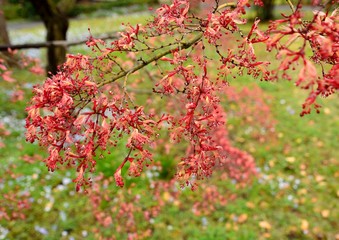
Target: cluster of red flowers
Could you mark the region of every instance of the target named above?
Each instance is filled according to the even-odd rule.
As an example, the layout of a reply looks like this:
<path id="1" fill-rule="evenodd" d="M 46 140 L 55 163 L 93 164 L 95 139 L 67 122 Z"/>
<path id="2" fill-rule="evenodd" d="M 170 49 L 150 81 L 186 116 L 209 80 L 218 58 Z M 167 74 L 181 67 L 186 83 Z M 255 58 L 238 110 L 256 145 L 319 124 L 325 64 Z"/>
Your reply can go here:
<path id="1" fill-rule="evenodd" d="M 296 80 L 296 85 L 309 90 L 310 93 L 303 106 L 302 116 L 311 112 L 312 105 L 318 113 L 321 106 L 315 102 L 318 96 L 327 96 L 335 92 L 339 87 L 339 20 L 339 13 L 336 8 L 331 14 L 328 10 L 326 13 L 319 10 L 313 11 L 314 15 L 312 21 L 304 21 L 302 18 L 302 6 L 298 5 L 294 11 L 290 16 L 286 16 L 282 19 L 271 22 L 267 34 L 273 35 L 265 42 L 269 51 L 273 48 L 277 50 L 277 58 L 281 59 L 281 64 L 278 70 L 274 72 L 273 79 L 284 78 L 290 80 L 294 79 L 290 75 L 290 70 L 294 70 L 296 66 L 301 65 L 298 77 Z M 320 75 L 315 65 L 321 66 L 321 73 Z M 314 53 L 310 58 L 308 55 L 309 49 Z"/>
<path id="2" fill-rule="evenodd" d="M 128 151 L 114 174 L 117 186 L 123 186 L 122 168 L 128 163 L 130 175 L 139 176 L 145 166 L 153 160 L 151 149 L 156 148 L 161 129 L 168 131 L 172 143 L 187 142 L 187 152 L 178 164 L 177 178 L 185 185 L 195 186 L 195 181 L 210 176 L 216 167 L 224 166 L 229 176 L 240 181 L 246 181 L 255 171 L 254 160 L 250 155 L 232 146 L 225 127 L 226 115 L 220 99 L 227 84 L 227 77 L 246 73 L 262 80 L 278 79 L 281 72 L 283 77 L 288 78 L 288 72 L 300 59 L 303 64 L 296 84 L 312 91 L 305 103 L 302 114 L 309 113 L 311 105 L 320 108 L 315 102 L 317 95 L 327 95 L 338 89 L 338 16 L 336 12 L 328 13 L 316 12 L 312 21 L 308 24 L 301 20 L 300 6 L 289 16 L 271 23 L 268 32 L 263 32 L 258 29 L 259 20 L 256 20 L 248 34 L 241 33 L 241 25 L 247 22 L 243 16 L 250 4 L 247 0 L 238 1 L 236 5 L 217 5 L 207 16 L 199 17 L 189 13 L 189 0 L 174 0 L 171 5 L 164 5 L 157 10 L 154 19 L 145 26 L 130 27 L 122 33 L 120 38 L 108 44 L 91 36 L 87 44 L 93 51 L 92 56 L 70 55 L 58 74 L 46 80 L 42 86 L 35 86 L 31 104 L 28 108 L 27 126 L 27 139 L 32 142 L 36 140 L 42 145 L 48 147 L 49 157 L 45 160 L 48 168 L 53 171 L 60 165 L 65 164 L 76 167 L 78 175 L 75 180 L 78 190 L 92 181 L 84 174 L 94 171 L 99 152 L 103 152 L 116 146 L 118 142 L 127 140 L 125 145 Z M 269 63 L 257 60 L 255 45 L 259 43 L 265 44 L 269 50 L 276 49 L 282 62 L 276 71 L 268 71 Z M 145 86 L 152 90 L 153 100 L 141 102 L 135 95 Z M 320 77 L 313 63 L 328 64 L 333 66 L 330 71 L 324 71 Z M 314 52 L 312 59 L 308 59 L 305 48 L 308 41 Z M 236 48 L 227 45 L 227 39 L 235 40 L 237 44 Z M 300 48 L 296 52 L 293 45 L 298 42 Z M 144 68 L 147 74 L 137 76 Z M 283 37 L 288 37 L 290 41 L 284 42 Z M 158 107 L 162 99 L 167 99 L 163 103 Z M 130 80 L 139 84 L 129 84 Z M 260 6 L 262 1 L 256 1 Z"/>

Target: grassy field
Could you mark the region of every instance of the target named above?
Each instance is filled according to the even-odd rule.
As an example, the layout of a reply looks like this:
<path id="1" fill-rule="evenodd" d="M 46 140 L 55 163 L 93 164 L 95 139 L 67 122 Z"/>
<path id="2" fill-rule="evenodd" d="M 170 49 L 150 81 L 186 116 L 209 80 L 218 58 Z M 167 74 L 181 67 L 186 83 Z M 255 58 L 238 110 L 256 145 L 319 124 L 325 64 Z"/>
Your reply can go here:
<path id="1" fill-rule="evenodd" d="M 339 103 L 336 95 L 322 100 L 323 107 L 321 113 L 300 117 L 301 105 L 306 96 L 304 92 L 294 87 L 293 83 L 283 81 L 275 83 L 261 82 L 243 76 L 230 83 L 237 87 L 259 85 L 269 99 L 273 116 L 277 121 L 274 137 L 261 141 L 246 133 L 243 120 L 235 117 L 229 119 L 228 127 L 235 145 L 251 153 L 256 159 L 258 174 L 251 184 L 241 187 L 229 180 L 222 178 L 222 173 L 217 173 L 195 192 L 179 188 L 174 191 L 183 191 L 177 201 L 170 201 L 169 192 L 165 192 L 160 196 L 166 204 L 157 217 L 145 222 L 142 216 L 136 215 L 135 224 L 141 231 L 152 230 L 153 234 L 146 239 L 303 239 L 339 239 L 338 211 L 339 187 L 338 151 L 339 121 L 338 113 Z M 97 239 L 91 230 L 97 223 L 89 209 L 89 200 L 86 196 L 76 193 L 72 180 L 75 174 L 67 168 L 50 174 L 39 156 L 46 156 L 46 152 L 36 144 L 27 144 L 24 139 L 24 110 L 29 98 L 32 85 L 42 81 L 43 77 L 34 76 L 23 70 L 16 70 L 13 75 L 26 92 L 25 99 L 14 103 L 8 100 L 12 89 L 12 84 L 1 81 L 0 112 L 1 121 L 5 127 L 1 131 L 9 130 L 11 134 L 1 137 L 5 147 L 0 148 L 0 173 L 3 178 L 0 184 L 1 194 L 9 194 L 13 192 L 20 196 L 30 191 L 31 208 L 26 214 L 26 219 L 19 219 L 14 221 L 0 220 L 0 239 Z M 157 171 L 148 170 L 140 178 L 128 180 L 127 185 L 134 186 L 130 190 L 109 186 L 115 202 L 106 203 L 108 207 L 113 207 L 137 194 L 141 195 L 140 208 L 147 208 L 155 205 L 153 197 L 147 193 L 151 179 L 157 178 Z M 125 17 L 115 17 L 72 21 L 69 35 L 70 39 L 86 37 L 87 28 L 91 27 L 93 35 L 120 29 L 120 22 L 126 21 Z M 17 30 L 11 33 L 12 40 L 19 42 L 29 33 L 38 41 L 42 40 L 43 30 L 40 26 L 27 29 Z M 114 158 L 121 158 L 121 153 L 117 151 L 98 163 L 98 169 L 108 175 L 113 173 Z M 150 16 L 146 14 L 134 14 L 127 20 L 133 24 L 144 21 Z M 126 239 L 126 233 L 112 232 L 111 228 L 97 228 L 108 236 L 116 233 L 118 239 Z M 172 167 L 172 156 L 158 155 L 164 167 Z M 13 178 L 7 173 L 8 168 L 21 176 Z M 215 199 L 208 198 L 206 194 L 212 191 L 218 193 Z M 81 47 L 69 49 L 73 53 L 86 51 Z M 218 200 L 226 198 L 227 204 L 222 203 Z"/>

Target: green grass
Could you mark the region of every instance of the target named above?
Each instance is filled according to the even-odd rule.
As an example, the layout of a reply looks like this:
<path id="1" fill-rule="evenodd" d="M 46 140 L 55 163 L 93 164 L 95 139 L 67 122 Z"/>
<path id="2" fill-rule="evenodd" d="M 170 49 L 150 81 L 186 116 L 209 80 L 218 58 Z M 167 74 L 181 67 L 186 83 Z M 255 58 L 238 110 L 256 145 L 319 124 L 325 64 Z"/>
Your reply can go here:
<path id="1" fill-rule="evenodd" d="M 229 180 L 221 180 L 219 172 L 206 181 L 203 187 L 194 192 L 184 189 L 179 199 L 180 203 L 167 203 L 165 207 L 152 223 L 145 222 L 141 216 L 136 219 L 138 228 L 145 230 L 149 228 L 153 230 L 152 239 L 320 239 L 335 239 L 338 229 L 339 212 L 337 205 L 339 196 L 338 187 L 338 147 L 339 125 L 338 113 L 339 105 L 336 95 L 320 101 L 324 105 L 320 114 L 313 114 L 300 118 L 301 105 L 306 96 L 304 92 L 294 87 L 292 82 L 282 81 L 277 83 L 259 82 L 244 76 L 231 81 L 231 85 L 238 87 L 258 84 L 271 98 L 273 116 L 278 122 L 276 128 L 276 137 L 262 143 L 243 133 L 240 119 L 229 119 L 234 129 L 229 131 L 234 140 L 234 144 L 250 152 L 255 158 L 260 172 L 254 181 L 243 188 L 239 188 Z M 19 128 L 13 127 L 11 135 L 1 138 L 7 147 L 0 149 L 0 163 L 2 167 L 0 172 L 6 181 L 0 191 L 6 193 L 10 191 L 17 185 L 25 189 L 30 189 L 35 200 L 25 220 L 8 221 L 0 219 L 0 226 L 9 230 L 5 239 L 67 239 L 71 236 L 77 239 L 83 239 L 87 230 L 87 239 L 97 239 L 89 230 L 97 224 L 89 209 L 89 203 L 87 197 L 80 194 L 74 194 L 74 183 L 62 184 L 65 179 L 72 179 L 75 174 L 73 170 L 61 169 L 53 173 L 48 173 L 44 163 L 40 162 L 29 164 L 22 161 L 24 155 L 32 156 L 36 154 L 46 156 L 46 152 L 37 145 L 25 143 L 23 134 Z M 78 32 L 85 33 L 87 27 L 91 27 L 93 35 L 118 30 L 121 22 L 126 19 L 121 17 L 71 21 L 70 35 L 76 37 Z M 153 197 L 147 194 L 150 181 L 143 173 L 140 178 L 129 178 L 125 185 L 134 186 L 131 191 L 110 186 L 112 196 L 124 195 L 127 200 L 138 194 L 143 196 L 139 205 L 146 210 L 155 204 Z M 26 115 L 24 110 L 30 96 L 30 88 L 26 89 L 26 100 L 11 104 L 5 94 L 12 89 L 11 85 L 2 81 L 0 85 L 2 93 L 0 100 L 1 117 L 10 116 L 16 120 L 22 121 Z M 202 197 L 208 185 L 215 185 L 220 194 L 230 199 L 232 194 L 236 193 L 236 199 L 230 201 L 225 205 L 213 201 L 214 210 L 203 212 L 198 215 L 193 213 L 193 205 L 197 202 L 205 203 Z M 123 141 L 114 152 L 98 162 L 97 170 L 108 176 L 113 175 L 114 170 L 126 152 Z M 168 156 L 160 154 L 156 155 L 157 160 L 161 161 L 164 169 L 159 176 L 168 180 L 173 174 L 174 159 L 178 153 L 173 153 Z M 15 163 L 17 167 L 14 171 L 25 176 L 16 182 L 10 181 L 4 170 L 11 163 Z M 17 69 L 14 77 L 28 83 L 37 83 L 42 79 Z M 133 24 L 146 19 L 149 15 L 133 16 L 128 20 Z M 38 27 L 15 32 L 16 36 L 29 32 L 42 31 Z M 39 226 L 49 231 L 46 236 L 38 232 Z M 101 229 L 109 236 L 113 234 L 111 228 Z M 71 48 L 71 52 L 86 51 L 83 49 Z M 126 239 L 126 233 L 122 233 L 117 239 Z M 111 202 L 106 202 L 107 207 L 115 205 Z"/>

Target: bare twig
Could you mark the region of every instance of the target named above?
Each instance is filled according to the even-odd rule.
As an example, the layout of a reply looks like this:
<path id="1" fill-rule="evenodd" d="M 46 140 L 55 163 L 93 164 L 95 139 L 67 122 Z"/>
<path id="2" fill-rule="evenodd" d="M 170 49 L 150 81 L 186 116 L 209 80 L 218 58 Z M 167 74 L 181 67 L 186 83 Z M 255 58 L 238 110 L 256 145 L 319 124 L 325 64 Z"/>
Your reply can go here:
<path id="1" fill-rule="evenodd" d="M 294 14 L 295 11 L 295 8 L 292 2 L 290 1 L 292 0 L 286 0 L 286 1 Z"/>
<path id="2" fill-rule="evenodd" d="M 114 82 L 119 79 L 126 76 L 127 74 L 131 74 L 144 67 L 151 63 L 156 61 L 170 53 L 175 50 L 179 48 L 184 49 L 186 49 L 190 47 L 201 39 L 203 35 L 204 34 L 200 33 L 190 41 L 184 43 L 180 42 L 178 44 L 174 45 L 167 50 L 163 52 L 157 54 L 151 58 L 147 60 L 145 60 L 140 64 L 130 69 L 125 72 L 122 72 L 116 76 L 111 79 L 106 80 L 98 84 L 98 87 Z"/>
<path id="3" fill-rule="evenodd" d="M 45 48 L 53 46 L 61 46 L 68 47 L 78 45 L 80 45 L 85 43 L 89 40 L 85 39 L 87 40 L 71 41 L 52 41 L 36 43 L 19 44 L 13 45 L 0 45 L 0 51 L 8 51 L 8 49 L 16 50 L 17 49 L 22 49 L 41 48 Z M 115 39 L 119 36 L 118 35 L 117 33 L 111 33 L 113 34 L 105 35 L 97 38 L 100 39 L 104 40 L 111 39 Z"/>

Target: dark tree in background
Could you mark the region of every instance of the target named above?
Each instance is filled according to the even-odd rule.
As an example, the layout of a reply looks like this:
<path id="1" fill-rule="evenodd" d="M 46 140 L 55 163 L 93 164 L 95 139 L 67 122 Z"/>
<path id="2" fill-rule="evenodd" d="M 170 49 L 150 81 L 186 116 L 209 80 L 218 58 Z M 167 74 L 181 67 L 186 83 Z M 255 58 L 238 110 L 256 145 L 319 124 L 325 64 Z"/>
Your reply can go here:
<path id="1" fill-rule="evenodd" d="M 50 0 L 29 0 L 32 4 L 44 23 L 47 31 L 46 40 L 51 41 L 66 40 L 69 23 L 67 13 L 69 10 L 73 8 L 76 2 L 75 0 L 62 0 L 57 2 Z M 54 75 L 57 71 L 59 65 L 65 62 L 66 52 L 66 46 L 49 46 L 47 53 L 48 65 L 46 70 Z"/>
<path id="2" fill-rule="evenodd" d="M 273 19 L 274 1 L 275 0 L 263 0 L 261 1 L 265 4 L 264 5 L 263 7 L 257 7 L 257 16 L 263 21 L 268 21 Z"/>
<path id="3" fill-rule="evenodd" d="M 3 12 L 0 10 L 0 44 L 10 45 L 10 41 L 6 25 L 6 20 Z M 4 0 L 0 0 L 0 4 L 1 8 L 0 9 L 4 9 L 3 8 L 4 2 Z"/>
<path id="4" fill-rule="evenodd" d="M 0 45 L 10 45 L 10 39 L 7 28 L 6 19 L 3 11 L 2 10 L 5 3 L 5 1 L 4 0 L 0 0 L 0 41 Z M 2 58 L 5 62 L 7 64 L 12 67 L 19 67 L 19 65 L 17 59 L 11 54 L 7 52 L 0 52 L 0 58 Z"/>

